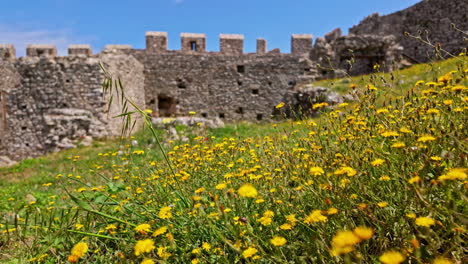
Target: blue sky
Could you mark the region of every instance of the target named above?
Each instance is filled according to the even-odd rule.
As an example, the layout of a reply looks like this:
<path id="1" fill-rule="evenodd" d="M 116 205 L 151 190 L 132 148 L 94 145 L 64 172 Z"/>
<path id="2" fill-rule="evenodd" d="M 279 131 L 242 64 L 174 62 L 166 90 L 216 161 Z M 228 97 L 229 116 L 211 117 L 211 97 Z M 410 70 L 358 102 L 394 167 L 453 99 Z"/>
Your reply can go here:
<path id="1" fill-rule="evenodd" d="M 18 56 L 24 55 L 25 46 L 30 43 L 47 44 L 54 44 L 58 47 L 60 55 L 65 55 L 67 44 L 91 44 L 95 53 L 99 52 L 107 44 L 129 44 L 136 48 L 145 48 L 145 31 L 165 31 L 169 33 L 169 49 L 180 49 L 180 32 L 207 33 L 207 51 L 219 51 L 219 33 L 245 34 L 245 52 L 255 52 L 256 38 L 262 37 L 268 41 L 268 49 L 280 48 L 282 52 L 290 52 L 290 34 L 313 34 L 315 38 L 339 27 L 346 33 L 348 29 L 370 14 L 376 12 L 386 14 L 406 8 L 420 1 L 418 0 L 249 0 L 73 0 L 20 0 L 10 1 L 2 0 L 0 11 L 0 43 L 11 43 L 15 45 Z"/>

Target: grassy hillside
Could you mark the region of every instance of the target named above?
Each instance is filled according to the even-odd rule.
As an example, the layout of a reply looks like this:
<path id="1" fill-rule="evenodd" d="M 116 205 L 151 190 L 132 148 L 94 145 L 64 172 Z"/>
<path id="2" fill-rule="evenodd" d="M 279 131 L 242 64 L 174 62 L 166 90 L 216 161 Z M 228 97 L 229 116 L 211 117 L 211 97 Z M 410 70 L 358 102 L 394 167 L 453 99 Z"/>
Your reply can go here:
<path id="1" fill-rule="evenodd" d="M 98 142 L 91 148 L 80 148 L 21 163 L 16 167 L 0 170 L 0 258 L 7 263 L 39 262 L 44 263 L 239 263 L 449 263 L 463 262 L 468 210 L 467 196 L 467 154 L 468 62 L 465 56 L 431 65 L 420 65 L 392 74 L 377 74 L 347 79 L 321 82 L 317 85 L 331 86 L 342 91 L 352 91 L 357 101 L 330 109 L 322 105 L 320 118 L 314 120 L 288 121 L 278 124 L 233 124 L 221 129 L 188 131 L 191 141 L 170 143 L 166 151 L 169 162 L 165 161 L 148 132 L 135 135 L 138 144 L 131 144 L 132 138 L 121 141 Z"/>

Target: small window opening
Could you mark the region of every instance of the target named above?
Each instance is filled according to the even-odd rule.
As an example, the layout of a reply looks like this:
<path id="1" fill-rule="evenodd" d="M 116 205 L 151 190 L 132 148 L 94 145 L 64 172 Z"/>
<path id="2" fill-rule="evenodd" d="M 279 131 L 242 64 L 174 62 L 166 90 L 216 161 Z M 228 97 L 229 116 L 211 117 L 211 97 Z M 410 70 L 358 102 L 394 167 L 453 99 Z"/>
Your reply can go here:
<path id="1" fill-rule="evenodd" d="M 68 79 L 65 80 L 66 83 L 70 83 L 70 80 Z"/>
<path id="2" fill-rule="evenodd" d="M 272 82 L 270 80 L 268 83 L 269 86 L 272 86 Z"/>
<path id="3" fill-rule="evenodd" d="M 238 86 L 241 86 L 243 84 L 242 81 L 237 81 Z"/>
<path id="4" fill-rule="evenodd" d="M 252 89 L 252 94 L 257 95 L 259 94 L 259 89 Z"/>
<path id="5" fill-rule="evenodd" d="M 326 70 L 322 70 L 321 73 L 322 75 L 326 75 L 327 73 L 327 71 Z"/>
<path id="6" fill-rule="evenodd" d="M 193 51 L 197 51 L 197 42 L 195 41 L 190 41 L 190 49 Z"/>
<path id="7" fill-rule="evenodd" d="M 23 131 L 28 129 L 26 128 L 28 127 L 23 126 L 22 128 L 21 126 L 21 130 L 23 130 Z"/>
<path id="8" fill-rule="evenodd" d="M 219 113 L 219 118 L 220 118 L 224 119 L 225 118 L 225 114 L 223 113 Z"/>
<path id="9" fill-rule="evenodd" d="M 37 50 L 37 55 L 40 56 L 44 55 L 45 52 L 42 50 Z"/>
<path id="10" fill-rule="evenodd" d="M 288 84 L 289 86 L 293 86 L 297 83 L 294 81 L 289 81 Z"/>
<path id="11" fill-rule="evenodd" d="M 238 65 L 237 68 L 237 72 L 240 73 L 245 73 L 245 66 L 243 65 Z"/>
<path id="12" fill-rule="evenodd" d="M 263 118 L 263 114 L 257 114 L 256 120 L 257 119 L 259 121 L 261 121 Z"/>
<path id="13" fill-rule="evenodd" d="M 149 102 L 149 104 L 155 104 L 155 98 L 152 98 Z"/>
<path id="14" fill-rule="evenodd" d="M 244 114 L 244 110 L 243 107 L 239 107 L 235 112 L 239 114 Z"/>
<path id="15" fill-rule="evenodd" d="M 186 85 L 185 81 L 181 79 L 177 79 L 177 87 L 180 89 L 186 89 Z"/>
<path id="16" fill-rule="evenodd" d="M 310 72 L 311 69 L 309 68 L 305 68 L 304 71 L 304 72 L 308 73 L 306 72 Z"/>
<path id="17" fill-rule="evenodd" d="M 208 116 L 208 114 L 207 113 L 203 113 L 200 115 L 204 118 L 207 118 Z"/>

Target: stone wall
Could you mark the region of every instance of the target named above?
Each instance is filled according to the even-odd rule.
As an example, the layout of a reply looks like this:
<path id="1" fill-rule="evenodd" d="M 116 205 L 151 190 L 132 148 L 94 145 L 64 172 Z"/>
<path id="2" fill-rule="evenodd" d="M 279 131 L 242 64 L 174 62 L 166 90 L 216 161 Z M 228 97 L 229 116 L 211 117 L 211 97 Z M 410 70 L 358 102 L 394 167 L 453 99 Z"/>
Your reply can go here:
<path id="1" fill-rule="evenodd" d="M 111 117 L 120 113 L 120 106 L 114 105 L 107 114 L 107 98 L 103 96 L 102 87 L 103 76 L 99 64 L 102 61 L 109 71 L 120 77 L 129 88 L 129 96 L 139 104 L 144 104 L 143 66 L 131 56 L 111 53 L 103 53 L 100 58 L 95 57 L 77 56 L 57 57 L 51 52 L 46 52 L 40 55 L 34 50 L 34 46 L 30 46 L 30 57 L 25 57 L 10 61 L 0 61 L 0 129 L 0 156 L 7 155 L 14 159 L 37 156 L 59 150 L 74 147 L 81 140 L 86 137 L 102 137 L 119 135 L 120 121 Z"/>
<path id="2" fill-rule="evenodd" d="M 399 43 L 404 49 L 403 54 L 414 62 L 425 62 L 434 57 L 434 48 L 423 44 L 416 39 L 407 37 L 404 33 L 408 32 L 413 35 L 417 35 L 420 31 L 424 39 L 428 38 L 433 44 L 440 43 L 441 47 L 453 54 L 456 55 L 464 48 L 468 47 L 468 41 L 467 37 L 468 29 L 468 4 L 466 0 L 423 0 L 415 5 L 398 12 L 383 16 L 379 16 L 379 14 L 373 14 L 363 20 L 360 24 L 355 26 L 350 29 L 350 33 L 358 35 L 365 34 L 371 34 L 383 36 L 388 35 L 394 35 Z M 466 32 L 464 34 L 451 28 L 451 23 L 455 24 L 458 28 Z M 448 57 L 447 53 L 442 55 Z M 428 34 L 425 34 L 426 30 Z"/>
<path id="3" fill-rule="evenodd" d="M 316 76 L 315 68 L 312 62 L 306 58 L 288 54 L 270 55 L 245 54 L 238 56 L 213 53 L 184 54 L 179 52 L 149 53 L 145 50 L 134 50 L 132 54 L 145 66 L 145 85 L 146 107 L 153 110 L 153 113 L 165 116 L 187 115 L 189 111 L 194 111 L 204 117 L 228 120 L 268 120 L 273 112 L 274 106 L 283 100 L 287 93 L 293 91 L 297 84 L 314 80 Z"/>

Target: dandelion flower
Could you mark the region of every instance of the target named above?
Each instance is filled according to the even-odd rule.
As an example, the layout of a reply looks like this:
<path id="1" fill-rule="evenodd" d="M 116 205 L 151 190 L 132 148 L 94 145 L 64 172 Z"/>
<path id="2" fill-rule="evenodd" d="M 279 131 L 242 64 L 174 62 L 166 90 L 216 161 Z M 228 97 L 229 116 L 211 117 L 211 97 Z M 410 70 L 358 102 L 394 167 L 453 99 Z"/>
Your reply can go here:
<path id="1" fill-rule="evenodd" d="M 436 138 L 430 135 L 423 135 L 416 140 L 419 142 L 423 142 L 434 141 Z"/>
<path id="2" fill-rule="evenodd" d="M 362 226 L 358 226 L 360 227 L 356 227 L 353 231 L 354 234 L 362 240 L 366 240 L 371 239 L 374 233 L 373 229 L 368 227 Z"/>
<path id="3" fill-rule="evenodd" d="M 172 218 L 172 213 L 170 212 L 172 209 L 172 207 L 167 206 L 162 208 L 161 208 L 158 214 L 158 217 L 162 219 L 168 219 Z"/>
<path id="4" fill-rule="evenodd" d="M 270 240 L 271 241 L 269 242 L 275 246 L 280 247 L 286 244 L 287 242 L 288 241 L 284 238 L 280 236 L 276 236 L 274 237 Z"/>
<path id="5" fill-rule="evenodd" d="M 327 217 L 322 215 L 321 212 L 321 210 L 315 210 L 307 216 L 304 220 L 304 223 L 308 224 L 312 223 L 321 222 L 327 222 Z"/>
<path id="6" fill-rule="evenodd" d="M 429 217 L 418 217 L 415 222 L 417 226 L 429 227 L 435 224 L 435 220 Z"/>
<path id="7" fill-rule="evenodd" d="M 87 243 L 83 242 L 79 242 L 72 248 L 71 253 L 71 254 L 78 257 L 79 258 L 83 257 L 87 252 L 88 251 L 88 247 Z"/>
<path id="8" fill-rule="evenodd" d="M 380 202 L 376 204 L 381 208 L 384 208 L 388 206 L 388 203 L 386 202 Z"/>
<path id="9" fill-rule="evenodd" d="M 153 234 L 153 235 L 151 236 L 156 237 L 163 234 L 167 232 L 168 228 L 165 226 L 158 228 Z"/>
<path id="10" fill-rule="evenodd" d="M 153 260 L 149 259 L 145 259 L 140 263 L 143 264 L 155 264 L 155 262 Z"/>
<path id="11" fill-rule="evenodd" d="M 238 190 L 238 194 L 243 197 L 251 198 L 255 198 L 258 194 L 258 193 L 254 186 L 250 184 L 243 184 Z"/>
<path id="12" fill-rule="evenodd" d="M 467 169 L 461 168 L 455 168 L 451 169 L 445 174 L 437 178 L 440 180 L 465 180 L 467 177 Z"/>
<path id="13" fill-rule="evenodd" d="M 280 109 L 280 108 L 284 107 L 285 103 L 284 102 L 280 102 L 279 104 L 275 106 L 276 109 Z"/>
<path id="14" fill-rule="evenodd" d="M 135 231 L 136 231 L 141 234 L 146 234 L 150 231 L 151 227 L 149 224 L 141 224 L 135 227 Z"/>
<path id="15" fill-rule="evenodd" d="M 371 162 L 372 167 L 373 166 L 376 167 L 381 165 L 386 162 L 384 161 L 386 160 L 381 159 L 377 159 Z"/>
<path id="16" fill-rule="evenodd" d="M 397 264 L 402 263 L 405 259 L 405 257 L 400 253 L 396 251 L 387 251 L 379 257 L 379 259 L 382 263 L 387 264 Z"/>
<path id="17" fill-rule="evenodd" d="M 143 253 L 148 253 L 155 249 L 154 242 L 153 240 L 149 239 L 144 239 L 146 240 L 141 240 L 136 243 L 134 247 L 134 252 L 137 257 Z"/>
<path id="18" fill-rule="evenodd" d="M 166 251 L 168 247 L 159 246 L 157 250 L 157 254 L 160 258 L 165 259 L 169 258 L 172 254 Z"/>
<path id="19" fill-rule="evenodd" d="M 247 259 L 248 258 L 250 258 L 254 256 L 258 251 L 256 248 L 252 247 L 249 247 L 242 252 L 242 256 Z"/>
<path id="20" fill-rule="evenodd" d="M 313 176 L 318 176 L 324 174 L 324 170 L 320 167 L 311 167 L 309 171 L 309 173 Z"/>

